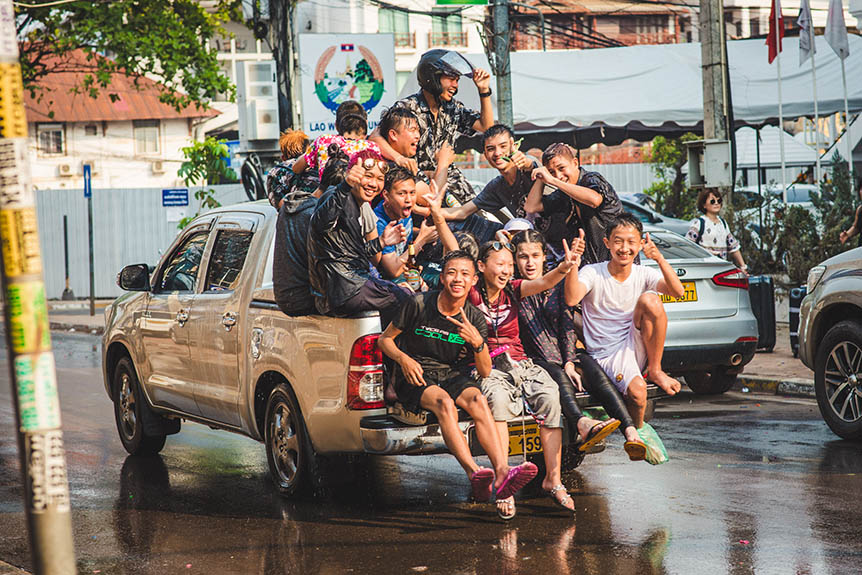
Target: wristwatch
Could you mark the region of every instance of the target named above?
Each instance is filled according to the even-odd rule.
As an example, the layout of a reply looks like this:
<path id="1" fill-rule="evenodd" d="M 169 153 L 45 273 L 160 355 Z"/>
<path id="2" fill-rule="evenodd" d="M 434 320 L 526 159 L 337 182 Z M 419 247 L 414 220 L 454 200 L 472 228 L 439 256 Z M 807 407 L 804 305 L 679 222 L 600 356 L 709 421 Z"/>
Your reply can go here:
<path id="1" fill-rule="evenodd" d="M 479 345 L 481 346 L 475 347 L 473 349 L 474 353 L 478 353 L 482 352 L 485 346 L 485 342 L 484 341 Z"/>
<path id="2" fill-rule="evenodd" d="M 490 97 L 492 94 L 492 90 L 489 88 L 487 92 L 481 92 L 478 94 L 480 98 L 486 97 Z"/>

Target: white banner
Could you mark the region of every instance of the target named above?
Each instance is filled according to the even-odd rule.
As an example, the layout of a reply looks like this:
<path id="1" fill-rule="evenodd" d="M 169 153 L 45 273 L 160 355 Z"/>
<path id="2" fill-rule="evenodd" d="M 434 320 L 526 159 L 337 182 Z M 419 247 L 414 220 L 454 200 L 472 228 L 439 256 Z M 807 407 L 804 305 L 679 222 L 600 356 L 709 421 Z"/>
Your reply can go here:
<path id="1" fill-rule="evenodd" d="M 395 67 L 394 42 L 392 34 L 300 34 L 299 39 L 299 50 L 301 81 L 303 129 L 312 139 L 324 134 L 335 134 L 335 111 L 343 101 L 354 100 L 362 104 L 368 115 L 368 133 L 372 132 L 378 123 L 383 109 L 392 105 L 397 100 L 397 85 Z"/>

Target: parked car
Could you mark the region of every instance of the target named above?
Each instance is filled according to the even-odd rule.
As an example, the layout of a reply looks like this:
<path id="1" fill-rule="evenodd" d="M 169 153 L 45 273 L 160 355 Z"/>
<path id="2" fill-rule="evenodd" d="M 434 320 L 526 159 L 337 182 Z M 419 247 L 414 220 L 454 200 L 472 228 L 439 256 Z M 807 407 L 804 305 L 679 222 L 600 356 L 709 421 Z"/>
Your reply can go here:
<path id="1" fill-rule="evenodd" d="M 799 357 L 805 365 L 814 371 L 815 391 L 821 415 L 834 433 L 845 439 L 862 440 L 862 248 L 856 248 L 828 259 L 810 270 L 807 282 L 808 295 L 803 299 L 800 310 L 799 339 Z"/>
<path id="2" fill-rule="evenodd" d="M 747 276 L 729 262 L 714 256 L 698 245 L 675 233 L 650 225 L 644 228 L 681 279 L 686 294 L 680 299 L 662 296 L 668 317 L 668 330 L 662 365 L 667 372 L 675 376 L 683 376 L 689 387 L 697 394 L 721 394 L 730 389 L 743 369 L 754 357 L 758 334 L 757 321 L 751 310 Z M 642 263 L 653 266 L 657 264 L 641 255 Z"/>
<path id="3" fill-rule="evenodd" d="M 787 189 L 787 204 L 784 204 L 782 192 L 780 186 L 761 186 L 762 195 L 758 191 L 757 185 L 734 189 L 734 207 L 739 210 L 740 216 L 752 226 L 759 227 L 760 209 L 761 204 L 764 212 L 764 217 L 774 217 L 778 211 L 783 209 L 787 206 L 797 206 L 808 210 L 818 220 L 819 215 L 811 199 L 812 195 L 819 194 L 819 186 L 808 184 L 790 184 Z"/>
<path id="4" fill-rule="evenodd" d="M 217 209 L 195 218 L 178 236 L 152 271 L 146 263 L 124 267 L 117 282 L 127 292 L 106 307 L 106 324 L 103 340 L 103 374 L 106 391 L 113 402 L 118 433 L 125 449 L 132 455 L 156 454 L 165 446 L 166 436 L 180 431 L 181 419 L 241 434 L 264 443 L 271 475 L 280 492 L 290 496 L 314 484 L 322 467 L 341 464 L 356 454 L 431 454 L 446 451 L 438 426 L 432 415 L 411 416 L 385 398 L 382 357 L 376 342 L 382 327 L 377 312 L 348 319 L 319 316 L 288 317 L 279 310 L 273 297 L 272 274 L 276 212 L 265 200 Z M 542 459 L 537 423 L 529 416 L 512 421 L 511 454 L 527 451 L 530 457 Z M 475 454 L 481 453 L 471 420 L 463 417 L 459 424 Z M 566 468 L 574 468 L 584 457 L 570 445 L 564 453 Z M 577 402 L 585 408 L 600 405 L 589 394 L 579 393 Z M 651 401 L 663 394 L 653 385 L 647 391 Z"/>
<path id="5" fill-rule="evenodd" d="M 688 230 L 690 225 L 690 221 L 670 217 L 662 214 L 656 211 L 646 203 L 643 203 L 639 196 L 644 194 L 639 194 L 621 193 L 619 196 L 624 208 L 640 219 L 645 224 L 650 224 L 676 233 L 684 236 Z"/>

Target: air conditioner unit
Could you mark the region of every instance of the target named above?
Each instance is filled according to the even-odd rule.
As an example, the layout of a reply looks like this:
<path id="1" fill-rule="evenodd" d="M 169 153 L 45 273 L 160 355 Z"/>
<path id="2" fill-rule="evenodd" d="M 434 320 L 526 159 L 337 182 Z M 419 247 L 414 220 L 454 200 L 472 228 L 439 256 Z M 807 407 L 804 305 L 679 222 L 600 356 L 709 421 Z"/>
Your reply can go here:
<path id="1" fill-rule="evenodd" d="M 69 177 L 74 175 L 74 171 L 71 164 L 66 163 L 64 164 L 59 164 L 58 167 L 59 175 L 65 177 Z"/>
<path id="2" fill-rule="evenodd" d="M 81 166 L 81 171 L 82 175 L 85 164 L 90 166 L 91 176 L 98 175 L 100 167 L 100 162 L 94 159 L 90 159 L 88 160 L 83 160 Z"/>
<path id="3" fill-rule="evenodd" d="M 153 174 L 164 174 L 166 171 L 165 161 L 161 160 L 154 160 L 151 165 Z"/>
<path id="4" fill-rule="evenodd" d="M 263 61 L 261 62 L 237 62 L 237 90 L 238 126 L 242 150 L 247 142 L 252 141 L 270 140 L 276 150 L 279 136 L 279 121 L 275 61 Z"/>

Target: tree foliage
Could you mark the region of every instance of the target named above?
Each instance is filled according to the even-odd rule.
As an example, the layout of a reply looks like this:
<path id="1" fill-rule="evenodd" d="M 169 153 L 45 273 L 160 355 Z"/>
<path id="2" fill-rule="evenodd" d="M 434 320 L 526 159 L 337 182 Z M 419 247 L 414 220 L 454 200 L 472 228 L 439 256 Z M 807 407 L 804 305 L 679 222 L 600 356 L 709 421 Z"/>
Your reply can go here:
<path id="1" fill-rule="evenodd" d="M 670 216 L 686 219 L 695 217 L 695 206 L 697 194 L 686 185 L 685 178 L 681 168 L 687 163 L 687 152 L 684 144 L 689 141 L 699 139 L 696 135 L 688 133 L 677 139 L 668 139 L 662 136 L 657 136 L 652 143 L 652 148 L 646 159 L 652 164 L 652 168 L 658 180 L 645 190 L 647 194 L 655 198 L 658 211 Z"/>
<path id="2" fill-rule="evenodd" d="M 186 159 L 179 168 L 178 174 L 189 188 L 200 186 L 195 192 L 195 197 L 199 202 L 197 211 L 194 215 L 182 219 L 178 226 L 181 230 L 195 217 L 204 211 L 218 207 L 220 203 L 214 198 L 215 190 L 207 186 L 217 185 L 223 181 L 236 179 L 236 173 L 226 165 L 225 159 L 229 154 L 229 148 L 225 145 L 226 140 L 217 140 L 209 136 L 203 141 L 195 141 L 192 145 L 182 148 L 183 155 Z"/>
<path id="3" fill-rule="evenodd" d="M 159 80 L 161 87 L 160 100 L 180 110 L 193 104 L 201 108 L 219 93 L 235 93 L 230 80 L 219 67 L 215 52 L 208 49 L 210 39 L 224 32 L 222 24 L 230 19 L 239 19 L 239 0 L 218 0 L 210 11 L 205 10 L 197 0 L 112 0 L 108 2 L 80 1 L 45 7 L 31 7 L 15 4 L 16 24 L 24 85 L 35 98 L 46 96 L 39 84 L 39 79 L 52 72 L 74 72 L 83 74 L 82 83 L 71 89 L 95 97 L 102 90 L 106 90 L 113 101 L 118 95 L 110 92 L 111 78 L 115 73 L 137 78 L 146 76 Z"/>

